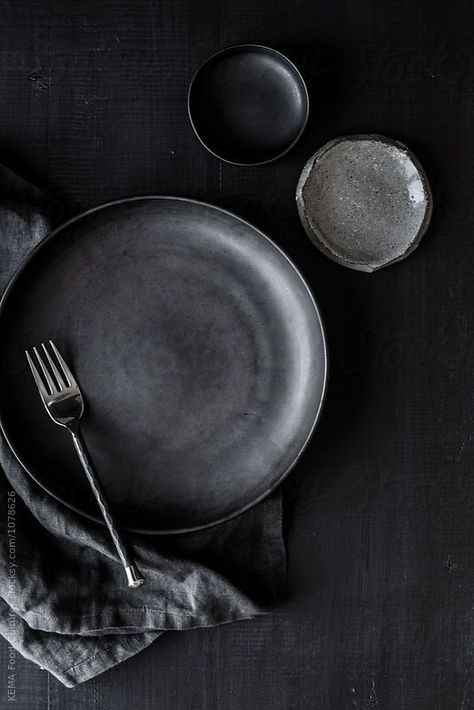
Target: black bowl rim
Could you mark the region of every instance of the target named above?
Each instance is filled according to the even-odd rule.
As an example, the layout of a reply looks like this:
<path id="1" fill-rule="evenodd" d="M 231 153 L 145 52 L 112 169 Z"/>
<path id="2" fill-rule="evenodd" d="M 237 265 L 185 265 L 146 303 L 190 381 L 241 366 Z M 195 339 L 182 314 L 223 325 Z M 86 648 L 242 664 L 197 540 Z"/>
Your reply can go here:
<path id="1" fill-rule="evenodd" d="M 228 46 L 214 53 L 205 60 L 198 68 L 195 72 L 190 82 L 187 95 L 187 107 L 188 117 L 195 135 L 206 150 L 214 156 L 226 163 L 239 166 L 255 166 L 268 164 L 280 158 L 285 155 L 294 147 L 301 137 L 307 125 L 309 114 L 309 95 L 306 83 L 300 71 L 294 63 L 283 53 L 273 48 L 259 44 L 246 43 Z M 191 95 L 197 78 L 205 67 L 221 55 L 235 52 L 237 50 L 256 50 L 275 55 L 286 63 L 300 82 L 303 89 L 305 101 L 305 116 L 299 131 L 291 143 L 282 151 L 272 157 L 261 161 L 251 162 L 239 162 L 225 157 L 212 149 L 204 140 L 201 136 L 196 126 L 192 116 L 191 101 Z"/>

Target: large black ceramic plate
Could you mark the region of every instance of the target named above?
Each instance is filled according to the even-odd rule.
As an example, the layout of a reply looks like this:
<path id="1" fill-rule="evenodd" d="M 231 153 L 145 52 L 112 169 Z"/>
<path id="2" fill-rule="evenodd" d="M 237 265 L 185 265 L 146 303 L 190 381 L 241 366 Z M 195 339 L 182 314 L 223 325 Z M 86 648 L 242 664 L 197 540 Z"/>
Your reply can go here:
<path id="1" fill-rule="evenodd" d="M 0 420 L 6 439 L 28 473 L 52 495 L 70 507 L 94 519 L 100 518 L 66 431 L 56 426 L 45 413 L 24 357 L 24 349 L 53 337 L 75 372 L 87 404 L 82 430 L 110 500 L 122 524 L 129 529 L 154 533 L 185 531 L 205 527 L 243 512 L 273 490 L 294 465 L 313 431 L 323 401 L 327 367 L 325 341 L 318 309 L 301 275 L 277 246 L 251 225 L 222 209 L 190 200 L 161 197 L 124 200 L 93 209 L 62 226 L 41 243 L 17 274 L 4 295 L 0 311 Z"/>

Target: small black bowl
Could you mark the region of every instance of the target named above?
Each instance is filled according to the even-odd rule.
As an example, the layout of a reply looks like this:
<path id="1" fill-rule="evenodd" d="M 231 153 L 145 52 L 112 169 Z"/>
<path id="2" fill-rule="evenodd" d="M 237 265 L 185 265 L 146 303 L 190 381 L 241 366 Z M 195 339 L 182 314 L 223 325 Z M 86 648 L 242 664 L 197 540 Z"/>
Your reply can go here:
<path id="1" fill-rule="evenodd" d="M 211 56 L 194 75 L 188 91 L 188 112 L 192 127 L 202 144 L 214 155 L 227 162 L 239 165 L 259 165 L 275 160 L 290 150 L 302 134 L 308 118 L 309 102 L 307 89 L 301 74 L 292 62 L 278 51 L 261 45 L 246 44 L 227 48 Z"/>

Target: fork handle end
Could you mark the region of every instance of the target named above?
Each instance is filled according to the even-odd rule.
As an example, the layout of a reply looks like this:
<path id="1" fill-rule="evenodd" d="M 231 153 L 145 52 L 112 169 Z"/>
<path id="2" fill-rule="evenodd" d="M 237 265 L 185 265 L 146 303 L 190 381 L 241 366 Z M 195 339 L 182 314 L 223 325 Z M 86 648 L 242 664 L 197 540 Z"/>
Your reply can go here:
<path id="1" fill-rule="evenodd" d="M 77 421 L 75 424 L 68 426 L 70 432 L 77 452 L 83 468 L 99 507 L 125 571 L 129 588 L 137 588 L 142 585 L 145 581 L 141 574 L 123 540 L 119 529 L 116 524 L 97 476 L 85 444 L 82 438 Z"/>
<path id="2" fill-rule="evenodd" d="M 144 584 L 144 579 L 140 572 L 135 564 L 131 564 L 125 568 L 129 588 L 137 588 Z"/>

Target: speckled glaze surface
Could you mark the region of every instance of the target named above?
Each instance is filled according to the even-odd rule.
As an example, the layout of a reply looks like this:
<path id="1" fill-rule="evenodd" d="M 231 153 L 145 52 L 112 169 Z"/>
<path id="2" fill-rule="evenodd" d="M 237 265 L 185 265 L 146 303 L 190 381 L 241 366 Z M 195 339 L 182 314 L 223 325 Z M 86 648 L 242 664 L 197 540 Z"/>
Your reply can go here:
<path id="1" fill-rule="evenodd" d="M 50 493 L 78 511 L 97 519 L 96 505 L 71 446 L 68 432 L 55 425 L 44 411 L 24 355 L 24 349 L 52 337 L 57 342 L 81 386 L 87 404 L 83 422 L 83 434 L 112 507 L 123 527 L 144 532 L 176 532 L 204 527 L 239 514 L 270 492 L 288 473 L 303 450 L 316 424 L 325 391 L 327 366 L 325 340 L 317 306 L 301 275 L 278 247 L 250 224 L 219 208 L 190 200 L 158 197 L 127 200 L 97 208 L 69 222 L 40 244 L 9 286 L 0 308 L 0 418 L 4 434 L 27 471 Z"/>
<path id="2" fill-rule="evenodd" d="M 327 256 L 342 265 L 359 271 L 372 272 L 409 256 L 419 243 L 429 224 L 432 210 L 432 197 L 427 177 L 418 161 L 404 144 L 376 135 L 355 135 L 335 139 L 323 146 L 306 164 L 299 179 L 296 198 L 301 221 L 310 239 Z"/>

